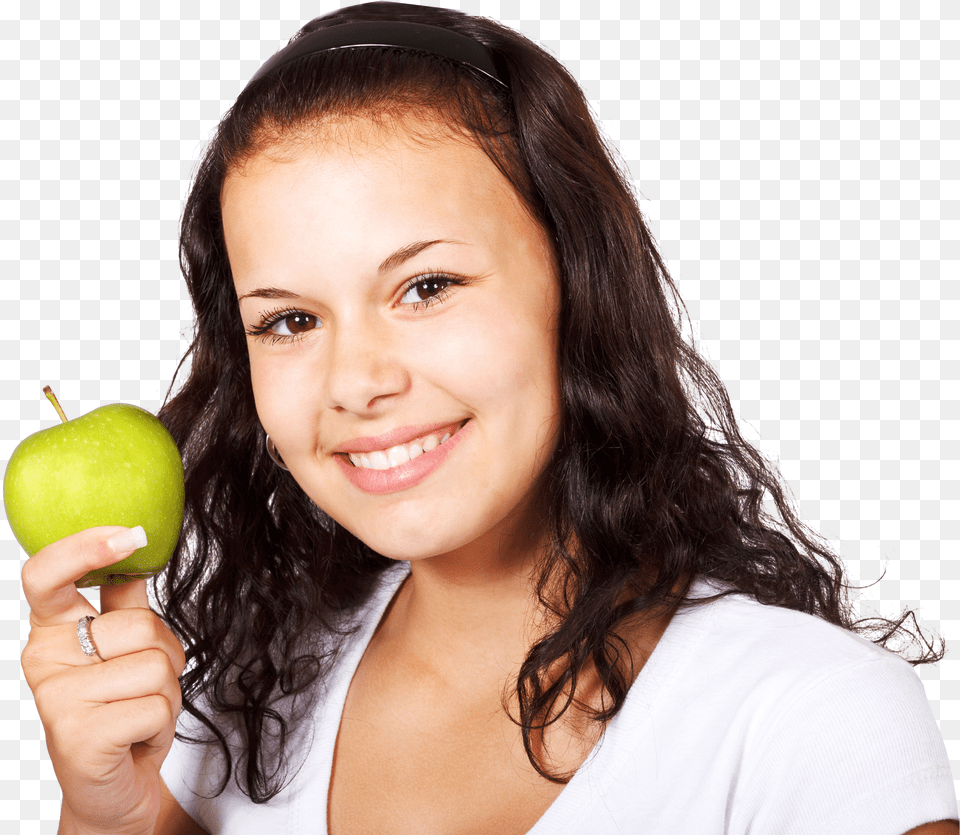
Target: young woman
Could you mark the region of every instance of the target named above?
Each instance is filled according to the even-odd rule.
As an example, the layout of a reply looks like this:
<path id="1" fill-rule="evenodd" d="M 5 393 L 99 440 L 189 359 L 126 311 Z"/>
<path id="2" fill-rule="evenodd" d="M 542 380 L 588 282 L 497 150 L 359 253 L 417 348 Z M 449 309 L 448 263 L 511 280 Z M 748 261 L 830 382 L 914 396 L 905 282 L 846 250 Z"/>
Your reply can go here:
<path id="1" fill-rule="evenodd" d="M 183 266 L 198 316 L 189 377 L 161 414 L 183 451 L 187 475 L 187 517 L 182 541 L 161 583 L 162 619 L 149 610 L 143 582 L 102 589 L 100 616 L 74 590 L 73 579 L 144 544 L 136 529 L 95 528 L 55 543 L 29 560 L 23 574 L 34 629 L 23 659 L 64 794 L 61 832 L 174 832 L 487 833 L 957 833 L 956 797 L 942 740 L 914 670 L 883 646 L 904 629 L 903 619 L 869 640 L 855 633 L 838 560 L 793 516 L 775 476 L 740 435 L 720 381 L 680 337 L 671 284 L 627 185 L 602 143 L 577 85 L 556 61 L 522 37 L 490 21 L 427 7 L 371 2 L 316 19 L 260 70 L 225 117 L 199 171 L 182 219 Z M 942 656 L 928 646 L 916 662 Z"/>

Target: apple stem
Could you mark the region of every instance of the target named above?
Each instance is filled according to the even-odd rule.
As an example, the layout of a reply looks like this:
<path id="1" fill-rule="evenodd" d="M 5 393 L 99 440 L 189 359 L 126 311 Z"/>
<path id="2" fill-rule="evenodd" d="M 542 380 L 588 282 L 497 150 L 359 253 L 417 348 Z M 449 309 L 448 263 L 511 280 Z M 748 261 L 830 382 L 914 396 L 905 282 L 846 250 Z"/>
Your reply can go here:
<path id="1" fill-rule="evenodd" d="M 55 394 L 49 385 L 44 387 L 43 392 L 53 405 L 59 415 L 62 422 L 64 423 L 69 422 Z"/>

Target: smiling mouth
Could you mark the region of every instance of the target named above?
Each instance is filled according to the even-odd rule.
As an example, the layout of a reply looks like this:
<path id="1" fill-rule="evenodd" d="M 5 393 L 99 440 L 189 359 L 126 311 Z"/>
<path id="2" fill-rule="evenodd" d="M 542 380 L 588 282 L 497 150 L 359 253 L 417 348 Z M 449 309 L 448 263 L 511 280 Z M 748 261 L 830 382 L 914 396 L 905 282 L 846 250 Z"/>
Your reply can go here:
<path id="1" fill-rule="evenodd" d="M 447 431 L 443 433 L 431 433 L 409 442 L 386 449 L 365 453 L 346 453 L 345 455 L 356 468 L 379 470 L 387 470 L 399 466 L 435 449 L 447 441 L 465 425 L 466 420 L 451 432 Z"/>

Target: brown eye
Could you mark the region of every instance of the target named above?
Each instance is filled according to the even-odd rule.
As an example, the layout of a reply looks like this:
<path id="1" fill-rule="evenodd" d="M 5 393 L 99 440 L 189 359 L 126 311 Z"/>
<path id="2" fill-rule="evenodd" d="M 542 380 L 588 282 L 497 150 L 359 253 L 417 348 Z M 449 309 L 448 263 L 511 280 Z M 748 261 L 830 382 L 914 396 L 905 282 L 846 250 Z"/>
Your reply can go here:
<path id="1" fill-rule="evenodd" d="M 415 291 L 421 300 L 429 298 L 441 292 L 448 284 L 440 279 L 429 279 L 418 283 L 415 287 Z"/>
<path id="2" fill-rule="evenodd" d="M 421 278 L 410 284 L 405 291 L 400 302 L 406 304 L 428 303 L 435 300 L 440 300 L 451 285 L 457 283 L 454 279 L 444 276 L 431 276 Z"/>
<path id="3" fill-rule="evenodd" d="M 280 319 L 276 321 L 270 329 L 275 333 L 279 335 L 297 335 L 311 330 L 317 327 L 317 317 L 303 312 L 294 312 L 284 316 Z"/>

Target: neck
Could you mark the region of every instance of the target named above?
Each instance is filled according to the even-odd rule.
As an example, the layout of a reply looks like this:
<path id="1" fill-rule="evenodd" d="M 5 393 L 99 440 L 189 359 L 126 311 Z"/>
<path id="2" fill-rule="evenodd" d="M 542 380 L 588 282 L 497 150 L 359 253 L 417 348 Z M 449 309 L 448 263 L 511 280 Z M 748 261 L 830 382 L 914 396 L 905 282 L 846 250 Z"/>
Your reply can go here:
<path id="1" fill-rule="evenodd" d="M 541 535 L 538 542 L 529 537 L 522 541 L 473 542 L 469 547 L 452 553 L 412 561 L 410 576 L 396 597 L 390 613 L 390 639 L 402 642 L 403 652 L 449 679 L 470 687 L 479 678 L 501 677 L 516 672 L 539 631 L 539 607 L 535 592 L 538 559 L 543 552 L 545 537 Z"/>

